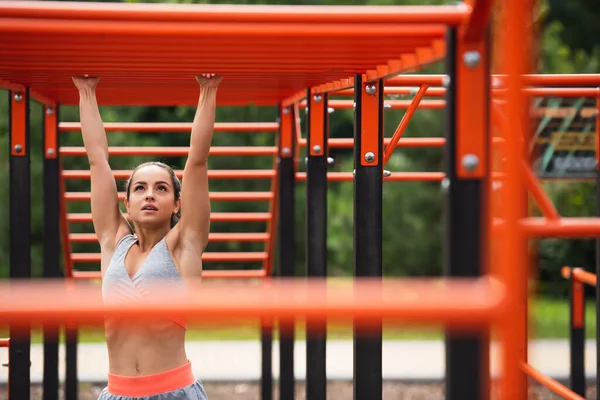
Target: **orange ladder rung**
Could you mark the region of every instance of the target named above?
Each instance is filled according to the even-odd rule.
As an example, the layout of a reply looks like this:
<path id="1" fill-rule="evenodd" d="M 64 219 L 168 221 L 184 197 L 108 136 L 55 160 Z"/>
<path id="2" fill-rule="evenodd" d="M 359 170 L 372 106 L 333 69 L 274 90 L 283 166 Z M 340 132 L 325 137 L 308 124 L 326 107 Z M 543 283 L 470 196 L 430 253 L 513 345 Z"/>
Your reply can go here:
<path id="1" fill-rule="evenodd" d="M 244 279 L 263 278 L 267 275 L 265 269 L 260 269 L 256 270 L 202 270 L 202 278 L 219 279 Z M 101 271 L 73 271 L 73 279 L 101 279 Z"/>
<path id="2" fill-rule="evenodd" d="M 239 170 L 209 170 L 208 175 L 209 179 L 272 179 L 275 175 L 275 170 Z M 91 171 L 87 170 L 64 170 L 61 175 L 65 179 L 91 179 Z M 129 179 L 133 170 L 116 170 L 112 172 L 115 179 Z M 183 179 L 183 170 L 176 170 L 175 172 L 178 178 Z"/>
<path id="3" fill-rule="evenodd" d="M 446 142 L 445 138 L 423 137 L 425 138 L 401 138 L 396 147 L 401 147 L 410 148 L 414 147 L 421 148 L 442 147 Z M 332 138 L 328 140 L 328 147 L 333 148 L 352 148 L 354 145 L 354 138 Z M 304 138 L 298 142 L 300 146 L 306 146 L 307 140 Z M 384 145 L 388 145 L 392 138 L 384 138 Z"/>
<path id="4" fill-rule="evenodd" d="M 215 262 L 255 262 L 267 260 L 268 255 L 266 252 L 207 252 L 202 255 L 202 261 Z M 101 262 L 101 253 L 71 253 L 71 261 L 82 263 Z"/>
<path id="5" fill-rule="evenodd" d="M 210 200 L 221 201 L 256 201 L 271 200 L 274 196 L 272 192 L 238 192 L 209 192 Z M 91 192 L 65 192 L 64 199 L 68 201 L 91 201 Z M 125 193 L 121 191 L 118 195 L 120 200 L 125 199 Z"/>
<path id="6" fill-rule="evenodd" d="M 108 122 L 103 124 L 105 131 L 142 132 L 190 132 L 192 127 L 192 122 L 176 123 L 142 123 L 136 122 L 130 123 Z M 232 123 L 214 123 L 214 132 L 274 132 L 279 130 L 279 124 L 275 122 L 254 122 Z M 69 131 L 81 131 L 81 124 L 78 122 L 61 122 L 59 125 L 59 130 L 64 132 Z"/>
<path id="7" fill-rule="evenodd" d="M 209 233 L 209 242 L 223 242 L 230 241 L 251 242 L 268 241 L 270 236 L 268 233 L 256 232 L 251 233 Z M 73 233 L 69 235 L 69 241 L 76 243 L 82 243 L 97 242 L 97 236 L 93 233 Z"/>
<path id="8" fill-rule="evenodd" d="M 214 222 L 237 222 L 241 221 L 246 222 L 269 221 L 271 216 L 270 213 L 250 212 L 224 212 L 220 213 L 216 212 L 211 214 L 210 220 Z M 92 222 L 92 213 L 69 213 L 67 216 L 67 222 L 76 223 Z"/>
<path id="9" fill-rule="evenodd" d="M 0 348 L 7 347 L 9 347 L 10 343 L 10 339 L 8 338 L 0 338 Z"/>
<path id="10" fill-rule="evenodd" d="M 169 146 L 165 147 L 149 146 L 132 147 L 124 146 L 108 147 L 109 156 L 187 156 L 189 153 L 189 147 L 181 147 Z M 247 155 L 275 155 L 277 152 L 277 148 L 273 146 L 251 146 L 247 147 L 239 146 L 219 146 L 215 147 L 211 147 L 209 154 L 217 156 L 220 155 L 240 156 Z M 60 147 L 60 154 L 63 156 L 84 156 L 87 154 L 84 147 Z"/>

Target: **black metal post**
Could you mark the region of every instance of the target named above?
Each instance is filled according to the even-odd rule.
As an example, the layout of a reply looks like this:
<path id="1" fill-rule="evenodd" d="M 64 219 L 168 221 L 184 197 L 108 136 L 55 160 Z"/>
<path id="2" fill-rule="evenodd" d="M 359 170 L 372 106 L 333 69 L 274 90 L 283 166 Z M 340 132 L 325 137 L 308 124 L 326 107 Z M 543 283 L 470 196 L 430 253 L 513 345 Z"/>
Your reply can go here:
<path id="1" fill-rule="evenodd" d="M 66 355 L 65 400 L 77 400 L 78 396 L 78 383 L 77 360 L 78 356 L 77 352 L 78 338 L 78 330 L 77 326 L 70 326 L 68 323 L 65 329 L 66 343 L 65 349 Z"/>
<path id="2" fill-rule="evenodd" d="M 59 176 L 60 172 L 59 163 L 58 107 L 44 107 L 43 126 L 44 124 L 43 169 L 44 181 L 43 185 L 44 193 L 44 246 L 43 275 L 45 279 L 63 279 L 60 267 L 60 234 L 59 219 L 60 207 Z M 44 327 L 44 358 L 43 381 L 43 400 L 59 400 L 59 336 L 60 328 L 58 324 L 49 324 Z"/>
<path id="3" fill-rule="evenodd" d="M 327 103 L 327 94 L 312 96 L 310 90 L 307 90 L 308 114 L 306 196 L 306 273 L 308 278 L 325 278 L 327 274 L 327 172 L 328 165 L 327 158 L 328 123 L 329 117 Z M 308 320 L 307 324 L 306 341 L 306 400 L 325 400 L 327 387 L 326 360 L 326 348 L 327 324 Z"/>
<path id="4" fill-rule="evenodd" d="M 295 170 L 294 159 L 295 137 L 293 133 L 295 116 L 292 107 L 281 109 L 281 129 L 279 169 L 279 218 L 278 231 L 279 241 L 278 264 L 280 277 L 285 278 L 295 277 L 295 253 L 294 249 L 295 239 L 295 209 L 294 205 L 295 193 Z M 295 334 L 294 329 L 294 321 L 279 321 L 280 369 L 279 389 L 280 393 L 280 400 L 294 400 L 295 396 L 294 351 Z"/>
<path id="5" fill-rule="evenodd" d="M 483 219 L 486 181 L 482 179 L 465 179 L 458 176 L 456 168 L 457 156 L 457 113 L 462 111 L 457 109 L 457 91 L 458 85 L 457 60 L 457 33 L 455 28 L 449 28 L 447 33 L 446 74 L 449 78 L 447 89 L 444 127 L 446 140 L 445 153 L 446 188 L 445 201 L 444 275 L 448 277 L 478 277 L 484 272 L 481 266 L 484 256 L 482 238 L 485 232 Z M 462 335 L 446 332 L 445 343 L 446 400 L 477 400 L 484 398 L 485 384 L 488 380 L 489 370 L 486 362 L 489 344 L 486 335 Z M 487 62 L 488 58 L 484 56 L 481 62 Z M 479 132 L 489 138 L 487 132 Z"/>
<path id="6" fill-rule="evenodd" d="M 272 326 L 270 325 L 261 327 L 261 400 L 273 400 L 273 387 L 272 364 Z"/>
<path id="7" fill-rule="evenodd" d="M 30 130 L 29 123 L 30 103 L 29 88 L 21 92 L 9 91 L 9 125 L 10 133 L 9 156 L 9 183 L 10 201 L 9 205 L 10 233 L 10 278 L 17 280 L 26 280 L 31 278 L 31 219 L 30 206 L 31 202 L 30 185 Z M 16 328 L 11 326 L 9 330 L 10 339 L 9 354 L 9 399 L 29 399 L 31 394 L 30 353 L 31 335 L 30 328 Z"/>
<path id="8" fill-rule="evenodd" d="M 583 283 L 574 278 L 571 273 L 569 280 L 570 310 L 570 384 L 571 390 L 581 396 L 585 397 L 585 368 L 584 364 L 585 356 L 585 299 Z"/>
<path id="9" fill-rule="evenodd" d="M 382 196 L 383 174 L 383 81 L 379 81 L 378 85 L 366 85 L 362 80 L 362 75 L 358 74 L 355 77 L 354 100 L 356 105 L 354 124 L 354 166 L 355 170 L 354 189 L 354 273 L 356 278 L 382 278 Z M 354 400 L 382 400 L 382 326 L 363 329 L 354 325 Z M 368 138 L 377 142 L 373 151 L 366 151 L 362 149 L 366 135 L 373 135 Z M 377 114 L 377 127 L 372 126 L 366 127 L 363 116 Z M 376 96 L 376 107 L 372 106 L 374 99 L 365 99 L 366 96 Z M 363 165 L 362 160 L 374 160 L 367 165 Z M 367 127 L 368 133 L 364 132 Z"/>

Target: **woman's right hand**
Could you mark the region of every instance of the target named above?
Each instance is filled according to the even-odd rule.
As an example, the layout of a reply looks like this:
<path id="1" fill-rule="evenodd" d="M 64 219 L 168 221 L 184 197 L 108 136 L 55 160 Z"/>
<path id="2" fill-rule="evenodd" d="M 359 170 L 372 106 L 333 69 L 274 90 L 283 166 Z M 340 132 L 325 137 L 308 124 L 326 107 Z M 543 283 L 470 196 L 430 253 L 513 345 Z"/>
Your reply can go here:
<path id="1" fill-rule="evenodd" d="M 86 77 L 72 77 L 73 81 L 75 85 L 79 91 L 88 90 L 94 90 L 96 87 L 100 79 L 99 77 L 90 77 L 84 76 Z"/>

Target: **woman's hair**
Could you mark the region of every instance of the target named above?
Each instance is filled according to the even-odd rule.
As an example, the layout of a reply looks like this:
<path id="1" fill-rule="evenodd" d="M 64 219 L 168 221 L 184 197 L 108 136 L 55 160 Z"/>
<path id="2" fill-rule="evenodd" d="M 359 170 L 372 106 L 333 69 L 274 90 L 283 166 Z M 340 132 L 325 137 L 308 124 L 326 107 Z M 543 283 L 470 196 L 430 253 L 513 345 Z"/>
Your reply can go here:
<path id="1" fill-rule="evenodd" d="M 157 166 L 162 168 L 168 172 L 170 176 L 172 185 L 174 189 L 174 199 L 175 201 L 179 200 L 181 191 L 181 183 L 176 175 L 174 170 L 169 166 L 161 162 L 156 161 L 146 162 L 139 165 L 134 169 L 130 177 L 126 183 L 126 197 L 128 201 L 130 197 L 131 182 L 134 175 L 137 170 L 146 166 Z M 170 223 L 171 229 L 175 226 L 179 220 L 181 216 L 181 208 L 179 208 L 176 214 L 172 214 Z"/>

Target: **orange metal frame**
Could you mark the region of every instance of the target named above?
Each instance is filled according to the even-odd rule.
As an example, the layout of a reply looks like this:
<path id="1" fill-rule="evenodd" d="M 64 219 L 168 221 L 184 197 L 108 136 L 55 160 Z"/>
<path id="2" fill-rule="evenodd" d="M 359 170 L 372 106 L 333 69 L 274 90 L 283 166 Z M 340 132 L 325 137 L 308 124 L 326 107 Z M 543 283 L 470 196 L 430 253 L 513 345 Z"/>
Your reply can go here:
<path id="1" fill-rule="evenodd" d="M 32 97 L 46 105 L 77 103 L 77 94 L 70 81 L 72 75 L 101 74 L 103 82 L 98 101 L 104 105 L 195 105 L 198 91 L 189 81 L 199 68 L 225 75 L 219 98 L 219 105 L 280 105 L 280 124 L 216 124 L 215 131 L 279 131 L 280 154 L 276 147 L 213 147 L 210 155 L 295 157 L 306 142 L 299 133 L 299 110 L 306 105 L 307 87 L 311 94 L 352 95 L 355 74 L 364 74 L 365 88 L 390 94 L 417 94 L 413 100 L 386 100 L 387 107 L 407 110 L 407 115 L 391 139 L 384 140 L 386 162 L 395 147 L 442 147 L 444 138 L 400 138 L 407 122 L 417 108 L 442 109 L 446 100 L 422 98 L 426 96 L 445 96 L 445 75 L 410 75 L 422 67 L 445 58 L 447 26 L 459 28 L 457 101 L 462 111 L 458 116 L 458 161 L 465 155 L 475 155 L 480 162 L 467 170 L 463 163 L 458 170 L 461 177 L 482 177 L 488 174 L 485 159 L 486 106 L 503 108 L 499 128 L 498 148 L 506 159 L 494 176 L 500 176 L 504 185 L 495 195 L 502 206 L 493 226 L 500 250 L 487 277 L 471 280 L 404 280 L 380 283 L 357 280 L 351 285 L 322 286 L 314 282 L 288 282 L 281 280 L 255 285 L 206 283 L 183 302 L 173 297 L 171 290 L 161 303 L 120 305 L 112 308 L 101 303 L 97 287 L 71 281 L 60 284 L 31 282 L 0 286 L 0 295 L 10 296 L 11 302 L 0 302 L 0 318 L 11 323 L 28 325 L 32 320 L 97 319 L 109 315 L 174 315 L 182 313 L 207 320 L 256 317 L 268 322 L 271 318 L 354 319 L 365 326 L 379 318 L 409 320 L 414 323 L 441 323 L 460 329 L 487 329 L 493 324 L 499 328 L 503 360 L 502 399 L 525 399 L 527 374 L 557 390 L 561 390 L 525 362 L 522 345 L 527 339 L 522 303 L 527 288 L 528 260 L 524 244 L 534 236 L 600 236 L 600 223 L 595 219 L 560 218 L 522 158 L 523 135 L 528 133 L 527 96 L 551 94 L 600 96 L 598 89 L 580 89 L 573 86 L 600 86 L 599 75 L 536 75 L 530 73 L 531 8 L 521 0 L 499 0 L 505 21 L 498 39 L 503 54 L 500 72 L 492 76 L 493 89 L 485 89 L 487 45 L 483 39 L 492 9 L 492 0 L 469 0 L 460 5 L 434 6 L 325 7 L 317 6 L 241 6 L 149 4 L 108 4 L 0 1 L 0 86 L 14 90 L 28 86 Z M 211 179 L 272 179 L 271 193 L 211 193 L 211 199 L 229 201 L 270 200 L 269 213 L 213 213 L 212 221 L 268 221 L 267 232 L 251 234 L 212 234 L 210 240 L 264 240 L 264 253 L 207 253 L 206 260 L 258 260 L 264 263 L 261 271 L 205 271 L 212 277 L 258 278 L 268 276 L 272 262 L 276 217 L 277 169 L 266 171 L 211 171 Z M 61 222 L 69 277 L 96 278 L 99 273 L 75 272 L 72 263 L 98 261 L 97 254 L 70 254 L 70 243 L 94 241 L 90 234 L 69 234 L 69 224 L 91 221 L 89 214 L 67 214 L 66 201 L 89 201 L 89 193 L 64 192 L 65 179 L 89 179 L 88 171 L 61 171 Z M 361 164 L 369 164 L 362 155 L 370 150 L 377 156 L 376 117 L 378 106 L 375 95 L 363 95 Z M 110 147 L 110 156 L 153 155 L 186 156 L 186 147 Z M 106 124 L 107 131 L 189 131 L 190 124 L 129 124 Z M 444 173 L 392 173 L 386 180 L 442 180 Z M 528 218 L 524 205 L 527 186 L 544 212 L 545 218 Z M 60 156 L 85 156 L 82 147 L 62 147 Z M 329 147 L 352 147 L 352 139 L 329 139 Z M 329 107 L 353 108 L 352 100 L 329 100 Z M 352 173 L 329 173 L 329 180 L 352 181 Z M 23 119 L 19 106 L 13 99 L 14 127 Z M 60 123 L 59 131 L 78 130 L 78 123 Z M 153 50 L 162 46 L 168 51 L 169 61 Z M 20 142 L 19 129 L 14 129 L 12 141 Z M 472 60 L 473 50 L 481 56 L 473 63 L 464 60 Z M 327 303 L 320 302 L 323 290 L 327 291 Z M 125 171 L 114 171 L 117 178 L 127 176 Z M 295 150 L 292 145 L 293 134 L 299 139 Z M 305 180 L 305 174 L 296 173 L 297 180 Z M 210 34 L 211 41 L 197 40 Z M 45 135 L 59 134 L 48 128 Z"/>

